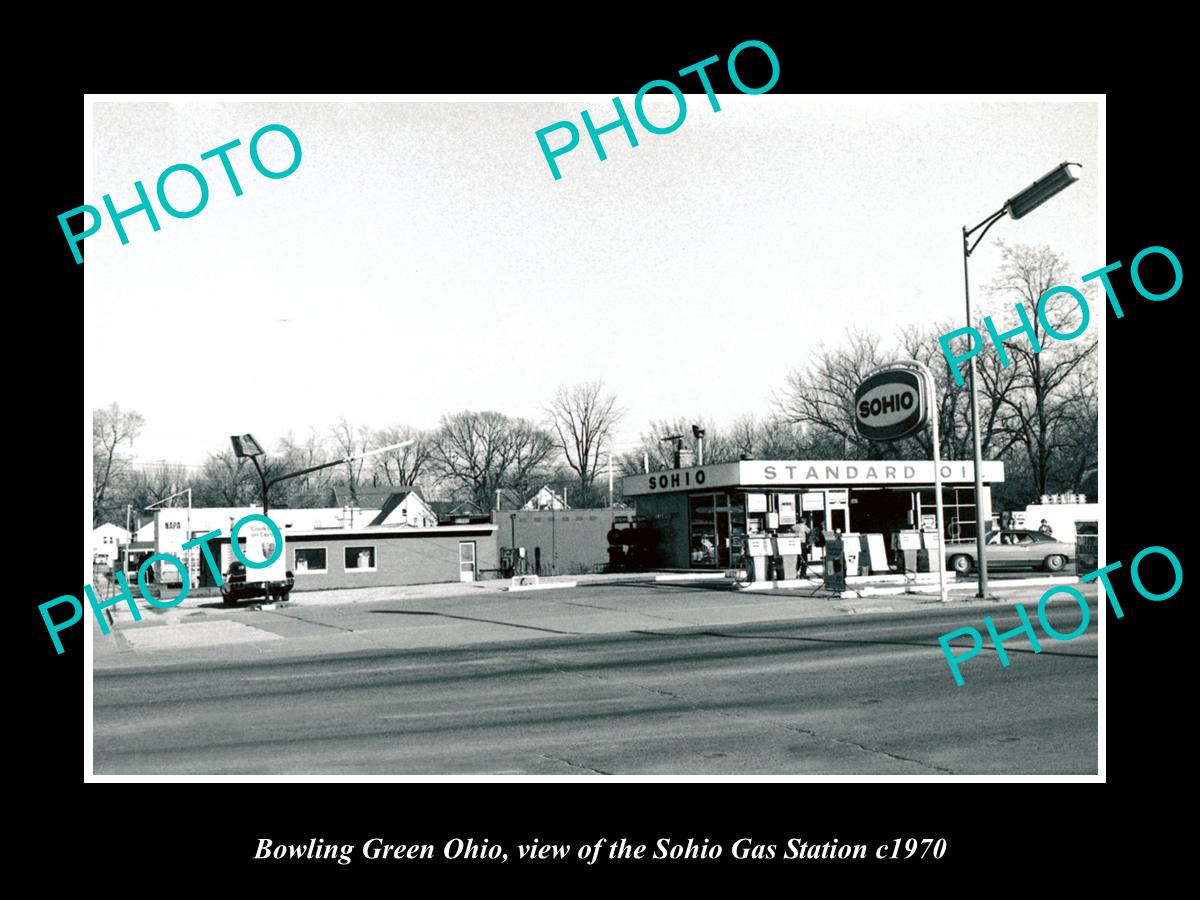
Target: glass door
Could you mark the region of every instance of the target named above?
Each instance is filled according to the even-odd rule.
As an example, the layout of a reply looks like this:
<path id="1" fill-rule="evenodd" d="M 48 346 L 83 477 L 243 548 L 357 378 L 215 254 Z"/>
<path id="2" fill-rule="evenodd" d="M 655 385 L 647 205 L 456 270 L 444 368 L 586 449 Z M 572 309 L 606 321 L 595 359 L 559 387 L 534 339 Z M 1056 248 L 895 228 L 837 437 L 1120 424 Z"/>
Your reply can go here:
<path id="1" fill-rule="evenodd" d="M 460 582 L 474 582 L 476 578 L 476 542 L 459 542 L 459 556 Z"/>
<path id="2" fill-rule="evenodd" d="M 689 566 L 693 568 L 716 568 L 718 556 L 716 497 L 712 495 L 701 495 L 689 497 L 689 535 L 690 539 Z"/>
<path id="3" fill-rule="evenodd" d="M 731 555 L 731 538 L 730 515 L 727 509 L 723 509 L 716 515 L 717 555 L 717 568 L 729 568 Z"/>

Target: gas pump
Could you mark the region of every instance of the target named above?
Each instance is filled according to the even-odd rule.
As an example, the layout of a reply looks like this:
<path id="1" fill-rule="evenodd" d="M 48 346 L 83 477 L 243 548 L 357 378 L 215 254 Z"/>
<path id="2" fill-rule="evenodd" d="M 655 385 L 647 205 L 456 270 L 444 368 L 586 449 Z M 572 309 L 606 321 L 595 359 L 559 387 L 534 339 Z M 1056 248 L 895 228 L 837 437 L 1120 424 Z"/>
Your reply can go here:
<path id="1" fill-rule="evenodd" d="M 746 562 L 747 582 L 761 582 L 770 580 L 769 569 L 769 561 L 773 559 L 772 537 L 764 533 L 748 534 L 746 541 Z"/>
<path id="2" fill-rule="evenodd" d="M 776 496 L 779 529 L 777 533 L 775 551 L 777 559 L 781 561 L 780 580 L 795 580 L 798 576 L 800 556 L 803 552 L 803 543 L 800 536 L 794 530 L 798 521 L 797 510 L 797 499 L 795 494 L 780 494 Z"/>
<path id="3" fill-rule="evenodd" d="M 798 534 L 785 534 L 781 533 L 776 536 L 776 555 L 782 559 L 783 574 L 782 578 L 786 580 L 798 579 L 799 559 L 803 551 L 802 540 Z"/>

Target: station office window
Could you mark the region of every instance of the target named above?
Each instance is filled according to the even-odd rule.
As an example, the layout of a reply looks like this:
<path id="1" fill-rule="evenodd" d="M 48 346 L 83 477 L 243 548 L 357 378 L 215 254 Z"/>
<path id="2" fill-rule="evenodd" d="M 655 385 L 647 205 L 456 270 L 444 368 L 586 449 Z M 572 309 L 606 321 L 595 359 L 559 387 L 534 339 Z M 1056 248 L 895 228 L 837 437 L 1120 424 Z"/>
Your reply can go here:
<path id="1" fill-rule="evenodd" d="M 374 571 L 376 567 L 376 550 L 374 546 L 352 546 L 345 548 L 345 555 L 344 564 L 346 572 L 355 571 Z"/>
<path id="2" fill-rule="evenodd" d="M 325 548 L 297 548 L 295 552 L 294 570 L 298 572 L 315 573 L 325 573 L 327 569 L 327 554 Z"/>

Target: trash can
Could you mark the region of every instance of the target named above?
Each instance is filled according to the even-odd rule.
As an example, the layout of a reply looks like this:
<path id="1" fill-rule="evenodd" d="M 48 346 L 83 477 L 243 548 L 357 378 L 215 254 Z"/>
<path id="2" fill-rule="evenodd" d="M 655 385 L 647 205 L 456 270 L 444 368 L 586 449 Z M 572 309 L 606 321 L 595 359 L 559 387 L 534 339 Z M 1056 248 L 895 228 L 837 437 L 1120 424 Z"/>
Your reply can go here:
<path id="1" fill-rule="evenodd" d="M 825 539 L 824 582 L 826 588 L 840 592 L 846 590 L 846 561 L 844 551 L 844 545 L 840 536 L 833 532 L 826 532 Z"/>
<path id="2" fill-rule="evenodd" d="M 860 575 L 863 560 L 862 547 L 862 536 L 858 533 L 844 533 L 839 536 L 842 546 L 842 552 L 844 560 L 844 572 L 847 577 Z"/>

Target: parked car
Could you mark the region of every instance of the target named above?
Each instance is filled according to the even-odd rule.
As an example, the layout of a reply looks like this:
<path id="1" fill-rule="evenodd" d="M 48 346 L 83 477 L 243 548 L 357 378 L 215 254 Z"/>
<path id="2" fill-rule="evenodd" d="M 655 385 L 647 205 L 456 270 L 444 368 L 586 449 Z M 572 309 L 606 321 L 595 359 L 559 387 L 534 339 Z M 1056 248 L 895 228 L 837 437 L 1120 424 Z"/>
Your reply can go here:
<path id="1" fill-rule="evenodd" d="M 1032 568 L 1055 572 L 1062 571 L 1075 557 L 1075 545 L 1037 531 L 1019 530 L 1001 530 L 990 534 L 986 543 L 986 552 L 989 569 Z M 977 565 L 975 540 L 946 541 L 946 555 L 948 567 L 960 574 L 966 574 L 972 571 Z"/>
<path id="2" fill-rule="evenodd" d="M 222 597 L 224 605 L 233 605 L 242 599 L 262 599 L 264 593 L 261 581 L 251 580 L 247 585 L 246 566 L 239 562 L 233 562 L 224 576 L 224 583 L 221 588 Z M 294 585 L 294 572 L 286 571 L 286 581 L 270 581 L 270 597 L 286 602 Z"/>

